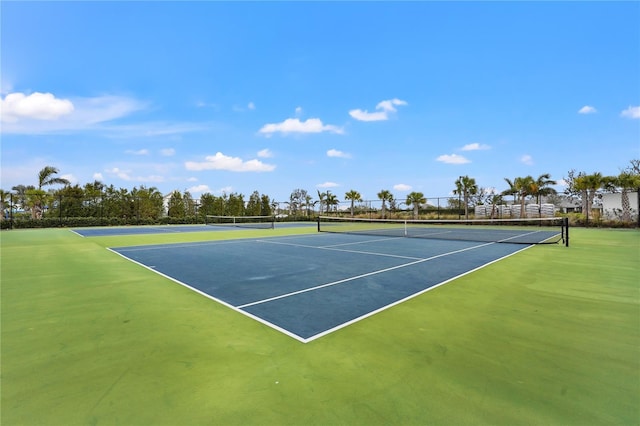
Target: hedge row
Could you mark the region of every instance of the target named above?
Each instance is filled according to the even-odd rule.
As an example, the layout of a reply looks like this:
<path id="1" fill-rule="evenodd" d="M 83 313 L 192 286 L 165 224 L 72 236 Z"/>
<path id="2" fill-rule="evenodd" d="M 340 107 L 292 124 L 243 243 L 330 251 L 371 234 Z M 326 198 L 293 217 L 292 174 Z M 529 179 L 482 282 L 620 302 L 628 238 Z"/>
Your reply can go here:
<path id="1" fill-rule="evenodd" d="M 66 227 L 88 227 L 111 226 L 144 225 L 190 224 L 200 224 L 204 223 L 202 218 L 194 216 L 182 218 L 165 217 L 158 219 L 115 218 L 76 217 L 68 218 L 16 219 L 12 221 L 7 220 L 3 220 L 0 224 L 1 229 L 45 228 Z"/>

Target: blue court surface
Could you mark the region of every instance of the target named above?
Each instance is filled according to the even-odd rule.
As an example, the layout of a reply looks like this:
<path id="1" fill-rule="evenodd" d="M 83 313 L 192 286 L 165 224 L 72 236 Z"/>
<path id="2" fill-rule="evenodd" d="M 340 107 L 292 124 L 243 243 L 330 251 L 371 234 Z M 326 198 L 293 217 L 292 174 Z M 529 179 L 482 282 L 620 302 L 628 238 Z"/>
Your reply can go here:
<path id="1" fill-rule="evenodd" d="M 77 228 L 71 231 L 84 237 L 120 236 L 127 235 L 135 235 L 173 233 L 196 232 L 208 232 L 237 230 L 256 229 L 249 227 L 238 227 L 227 225 L 223 225 L 217 226 L 200 224 L 202 225 L 157 225 L 135 226 L 109 227 Z M 275 224 L 275 228 L 308 227 L 316 227 L 316 222 L 285 222 Z"/>
<path id="2" fill-rule="evenodd" d="M 456 278 L 529 247 L 515 244 L 483 243 L 474 242 L 381 237 L 345 234 L 307 234 L 309 235 L 116 248 L 111 250 L 178 283 L 303 342 L 311 341 L 416 296 Z"/>

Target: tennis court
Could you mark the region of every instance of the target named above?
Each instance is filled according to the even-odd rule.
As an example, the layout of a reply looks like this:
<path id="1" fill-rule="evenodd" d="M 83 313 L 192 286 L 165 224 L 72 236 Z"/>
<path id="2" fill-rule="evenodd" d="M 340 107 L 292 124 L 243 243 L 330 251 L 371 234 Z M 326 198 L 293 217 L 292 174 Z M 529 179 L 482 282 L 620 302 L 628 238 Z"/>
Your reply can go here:
<path id="1" fill-rule="evenodd" d="M 243 226 L 233 226 L 226 224 L 202 224 L 198 225 L 145 225 L 141 226 L 109 227 L 76 228 L 71 231 L 83 237 L 94 237 L 113 236 L 136 235 L 161 234 L 169 234 L 195 232 L 209 232 L 250 229 L 261 229 L 250 224 Z M 275 226 L 279 228 L 308 227 L 317 226 L 311 222 L 291 222 L 289 223 L 279 223 Z"/>
<path id="2" fill-rule="evenodd" d="M 117 253 L 178 283 L 303 342 L 309 342 L 446 283 L 453 279 L 530 247 L 527 245 L 448 240 L 429 240 L 366 235 L 320 233 L 296 236 L 195 243 L 112 248 Z"/>
<path id="3" fill-rule="evenodd" d="M 499 424 L 636 424 L 640 414 L 637 402 L 640 337 L 637 318 L 640 312 L 637 282 L 640 235 L 637 230 L 571 228 L 572 244 L 568 249 L 558 244 L 527 249 L 377 314 L 306 344 L 182 286 L 119 256 L 105 248 L 173 243 L 185 246 L 219 238 L 220 246 L 213 253 L 223 252 L 222 239 L 245 237 L 238 247 L 259 246 L 258 239 L 309 245 L 310 254 L 321 250 L 312 238 L 345 237 L 302 229 L 229 232 L 192 233 L 96 238 L 82 238 L 62 228 L 2 232 L 2 248 L 2 424 L 206 424 L 244 425 L 255 424 Z M 446 241 L 405 238 L 387 238 L 389 244 L 399 243 L 407 252 L 415 245 L 418 258 L 425 258 Z M 207 260 L 184 258 L 183 270 L 202 264 L 216 274 L 221 261 L 198 249 Z M 284 269 L 309 282 L 303 263 L 314 260 L 301 254 L 299 264 Z M 399 255 L 372 240 L 361 249 Z M 244 270 L 254 260 L 242 257 L 238 273 L 250 277 Z M 278 262 L 279 251 L 263 255 L 267 264 Z M 346 267 L 347 257 L 334 265 L 318 264 L 322 269 Z M 272 238 L 285 235 L 310 236 L 308 240 Z M 487 251 L 492 245 L 464 253 Z M 360 244 L 334 248 L 354 249 Z"/>

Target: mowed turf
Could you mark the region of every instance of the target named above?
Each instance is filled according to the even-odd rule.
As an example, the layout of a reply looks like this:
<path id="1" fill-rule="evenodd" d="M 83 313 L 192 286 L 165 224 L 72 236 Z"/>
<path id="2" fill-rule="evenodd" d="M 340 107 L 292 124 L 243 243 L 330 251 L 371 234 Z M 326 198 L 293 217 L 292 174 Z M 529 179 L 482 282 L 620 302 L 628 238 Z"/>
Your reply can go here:
<path id="1" fill-rule="evenodd" d="M 640 232 L 572 229 L 571 248 L 556 245 L 531 248 L 306 345 L 178 285 L 111 252 L 105 247 L 308 232 L 300 229 L 182 234 L 151 236 L 82 238 L 64 229 L 1 232 L 1 348 L 2 362 L 1 425 L 144 425 L 257 424 L 261 425 L 484 424 L 638 424 L 640 420 Z"/>

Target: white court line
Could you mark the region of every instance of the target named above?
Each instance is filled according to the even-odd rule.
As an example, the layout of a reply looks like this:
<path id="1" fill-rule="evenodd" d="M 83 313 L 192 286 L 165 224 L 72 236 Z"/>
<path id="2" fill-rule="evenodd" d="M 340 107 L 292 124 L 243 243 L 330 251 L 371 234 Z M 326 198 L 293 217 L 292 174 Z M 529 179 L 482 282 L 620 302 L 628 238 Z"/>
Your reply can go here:
<path id="1" fill-rule="evenodd" d="M 176 243 L 153 245 L 147 246 L 115 247 L 113 248 L 124 252 L 156 250 L 169 249 L 181 248 L 188 247 L 196 247 L 210 245 L 220 245 L 252 242 L 256 241 L 253 239 L 238 239 L 234 240 L 225 240 L 207 241 L 188 243 Z"/>
<path id="2" fill-rule="evenodd" d="M 112 248 L 107 249 L 123 258 L 195 292 L 228 308 L 243 315 L 259 322 L 300 342 L 305 344 L 381 312 L 450 282 L 506 258 L 534 246 L 529 245 L 519 250 L 484 264 L 474 269 L 465 272 L 401 299 L 331 328 L 309 337 L 305 338 L 242 309 L 204 292 L 170 276 L 160 272 L 153 268 L 132 259 Z M 456 251 L 458 252 L 478 248 L 496 243 L 488 243 Z M 413 264 L 454 253 L 456 252 L 451 252 L 436 256 L 416 262 L 411 262 Z M 284 238 L 313 237 L 318 234 L 281 237 L 274 238 Z M 256 241 L 252 239 L 239 239 L 232 242 L 243 242 Z M 222 241 L 214 241 L 213 243 L 219 243 Z"/>
<path id="3" fill-rule="evenodd" d="M 321 246 L 327 248 L 345 246 L 352 245 L 367 244 L 373 242 L 388 241 L 392 241 L 395 239 L 392 237 L 388 237 L 387 235 L 387 237 L 371 240 L 366 240 L 354 242 L 347 243 L 335 244 L 325 246 Z"/>
<path id="4" fill-rule="evenodd" d="M 306 248 L 325 250 L 336 251 L 351 253 L 371 255 L 377 256 L 398 258 L 410 260 L 422 260 L 423 258 L 414 257 L 380 253 L 376 252 L 372 252 L 334 248 L 334 246 L 315 246 L 299 244 L 278 242 L 276 241 L 256 240 L 256 242 L 297 247 Z M 384 239 L 388 241 L 388 238 Z"/>
<path id="5" fill-rule="evenodd" d="M 250 238 L 241 238 L 230 240 L 199 241 L 188 243 L 178 243 L 159 244 L 140 246 L 132 246 L 112 247 L 115 249 L 122 251 L 138 251 L 153 250 L 170 249 L 178 247 L 194 247 L 212 245 L 234 244 L 239 243 L 254 242 L 258 241 L 254 236 Z M 269 238 L 278 239 L 286 239 L 306 237 L 315 237 L 319 234 L 300 234 L 300 235 L 267 237 Z M 267 241 L 267 238 L 262 238 L 260 241 Z"/>
<path id="6" fill-rule="evenodd" d="M 431 238 L 434 236 L 452 233 L 453 231 L 443 231 L 441 232 L 430 232 L 417 234 L 409 235 L 409 238 Z M 461 240 L 456 240 L 459 241 L 468 241 L 470 240 L 459 239 Z M 454 237 L 449 240 L 456 241 Z M 436 237 L 432 239 L 440 239 Z"/>
<path id="7" fill-rule="evenodd" d="M 504 259 L 514 255 L 522 251 L 533 247 L 532 245 L 528 245 L 514 252 L 479 266 L 471 270 L 467 271 L 420 291 L 403 298 L 353 319 L 321 332 L 317 334 L 304 339 L 297 338 L 304 343 L 308 343 L 312 341 L 353 324 L 376 314 L 414 298 L 464 276 L 479 270 Z"/>
<path id="8" fill-rule="evenodd" d="M 532 232 L 521 234 L 508 238 L 500 240 L 497 242 L 499 243 L 522 237 L 529 235 L 535 234 L 544 231 L 532 231 Z"/>
<path id="9" fill-rule="evenodd" d="M 292 296 L 336 285 L 366 277 L 410 266 L 454 254 L 494 244 L 496 244 L 492 242 L 444 253 L 404 264 L 379 270 L 332 282 L 285 294 L 265 299 L 242 305 L 237 306 L 238 309 L 243 309 L 252 306 Z"/>
<path id="10" fill-rule="evenodd" d="M 116 254 L 127 260 L 170 280 L 195 292 L 207 298 L 217 302 L 237 312 L 253 319 L 301 342 L 306 343 L 305 339 L 289 331 L 270 322 L 234 306 L 224 301 L 202 291 L 183 282 L 161 272 L 151 267 L 130 258 L 114 249 L 108 248 L 106 249 Z"/>

